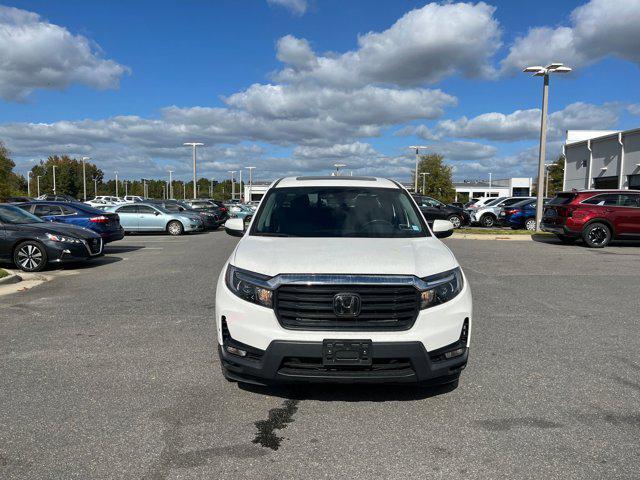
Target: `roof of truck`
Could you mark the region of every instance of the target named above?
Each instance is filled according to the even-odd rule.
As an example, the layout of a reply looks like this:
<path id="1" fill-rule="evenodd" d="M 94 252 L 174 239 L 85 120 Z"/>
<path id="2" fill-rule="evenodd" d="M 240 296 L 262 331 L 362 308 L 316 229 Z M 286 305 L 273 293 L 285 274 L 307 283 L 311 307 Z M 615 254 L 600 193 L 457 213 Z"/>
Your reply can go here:
<path id="1" fill-rule="evenodd" d="M 400 184 L 392 180 L 375 177 L 353 176 L 299 176 L 295 177 L 286 177 L 276 181 L 271 188 L 303 187 L 306 186 L 315 186 L 328 187 L 337 186 L 360 187 L 389 188 L 393 189 L 402 188 Z"/>

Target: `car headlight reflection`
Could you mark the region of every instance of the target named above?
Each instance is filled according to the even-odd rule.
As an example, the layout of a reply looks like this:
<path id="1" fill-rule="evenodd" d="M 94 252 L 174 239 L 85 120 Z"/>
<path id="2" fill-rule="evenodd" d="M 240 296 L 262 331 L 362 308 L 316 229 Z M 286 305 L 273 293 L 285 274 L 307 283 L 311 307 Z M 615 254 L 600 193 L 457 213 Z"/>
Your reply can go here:
<path id="1" fill-rule="evenodd" d="M 429 308 L 446 302 L 452 299 L 460 293 L 463 287 L 463 276 L 460 267 L 435 275 L 421 279 L 428 284 L 429 288 L 421 291 L 421 309 Z"/>
<path id="2" fill-rule="evenodd" d="M 226 273 L 226 285 L 235 295 L 246 301 L 269 308 L 273 307 L 273 291 L 258 285 L 268 277 L 239 269 L 229 264 Z"/>
<path id="3" fill-rule="evenodd" d="M 47 238 L 52 241 L 57 242 L 71 243 L 78 244 L 82 243 L 82 241 L 76 238 L 71 237 L 67 237 L 56 234 L 48 233 L 46 233 Z"/>

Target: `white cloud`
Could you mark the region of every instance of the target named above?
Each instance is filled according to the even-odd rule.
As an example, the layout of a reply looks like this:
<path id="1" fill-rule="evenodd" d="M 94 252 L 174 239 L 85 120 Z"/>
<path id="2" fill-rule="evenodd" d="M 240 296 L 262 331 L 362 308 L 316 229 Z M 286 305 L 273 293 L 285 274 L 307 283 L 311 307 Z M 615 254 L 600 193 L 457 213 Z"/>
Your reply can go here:
<path id="1" fill-rule="evenodd" d="M 246 90 L 235 94 L 226 99 L 227 104 L 256 116 L 274 119 L 296 119 L 313 118 L 331 120 L 352 125 L 384 125 L 403 122 L 420 118 L 436 118 L 442 115 L 445 107 L 456 105 L 456 98 L 439 90 L 423 89 L 406 89 L 402 90 L 368 86 L 359 89 L 345 90 L 307 85 L 272 85 L 254 84 Z"/>
<path id="2" fill-rule="evenodd" d="M 476 4 L 458 3 L 437 4 L 431 3 L 407 13 L 386 30 L 381 32 L 370 32 L 358 38 L 358 49 L 339 55 L 334 54 L 311 57 L 311 50 L 307 44 L 297 46 L 298 50 L 304 51 L 305 68 L 301 70 L 298 56 L 282 55 L 281 60 L 289 65 L 275 76 L 278 80 L 286 82 L 316 82 L 323 85 L 356 87 L 373 83 L 392 85 L 410 86 L 436 82 L 459 72 L 468 77 L 485 77 L 493 75 L 490 60 L 500 44 L 500 29 L 497 21 L 492 17 L 496 8 L 481 2 Z M 292 37 L 283 42 L 283 46 L 291 46 L 294 42 Z"/>
<path id="3" fill-rule="evenodd" d="M 267 0 L 268 4 L 276 6 L 280 6 L 290 10 L 293 14 L 298 15 L 303 15 L 307 11 L 308 5 L 307 0 Z"/>
<path id="4" fill-rule="evenodd" d="M 557 60 L 577 69 L 596 62 L 607 56 L 615 56 L 640 65 L 640 5 L 637 0 L 592 0 L 573 10 L 570 16 L 571 26 L 551 27 L 547 26 L 531 28 L 525 36 L 517 38 L 511 47 L 508 55 L 501 63 L 502 71 L 511 73 L 516 72 L 529 65 L 544 65 Z"/>
<path id="5" fill-rule="evenodd" d="M 533 140 L 539 138 L 540 121 L 541 109 L 530 109 L 526 110 L 517 110 L 508 114 L 496 112 L 485 113 L 470 119 L 464 116 L 455 120 L 448 119 L 439 122 L 433 130 L 425 126 L 421 126 L 400 130 L 397 134 L 413 134 L 429 140 L 434 140 L 446 137 L 480 139 L 495 141 L 510 141 Z M 554 112 L 549 115 L 548 128 L 548 135 L 550 139 L 559 139 L 564 138 L 566 130 L 573 129 L 608 129 L 616 126 L 624 105 L 616 102 L 596 105 L 580 102 L 576 102 L 559 111 Z M 627 106 L 626 110 L 633 109 L 633 106 Z"/>
<path id="6" fill-rule="evenodd" d="M 62 90 L 73 84 L 81 84 L 98 89 L 117 88 L 121 77 L 130 70 L 112 60 L 101 58 L 99 49 L 88 39 L 80 35 L 73 35 L 65 28 L 48 22 L 35 13 L 10 7 L 0 6 L 0 97 L 9 101 L 23 101 L 36 89 L 53 89 Z"/>

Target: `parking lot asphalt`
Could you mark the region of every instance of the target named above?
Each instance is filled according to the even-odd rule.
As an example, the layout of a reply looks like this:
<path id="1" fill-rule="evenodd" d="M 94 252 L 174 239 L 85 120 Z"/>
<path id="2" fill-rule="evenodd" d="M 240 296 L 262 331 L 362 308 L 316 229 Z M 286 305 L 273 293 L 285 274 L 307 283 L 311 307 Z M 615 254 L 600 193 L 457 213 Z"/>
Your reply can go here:
<path id="1" fill-rule="evenodd" d="M 132 235 L 108 248 L 106 256 L 86 265 L 50 272 L 54 279 L 33 289 L 0 298 L 0 479 L 368 478 L 529 478 L 534 479 L 637 478 L 640 470 L 640 295 L 640 249 L 638 244 L 595 250 L 555 243 L 446 240 L 464 268 L 474 294 L 474 323 L 470 363 L 455 390 L 357 386 L 327 386 L 290 389 L 242 388 L 223 379 L 215 353 L 214 298 L 216 277 L 237 240 L 220 232 L 175 237 Z"/>

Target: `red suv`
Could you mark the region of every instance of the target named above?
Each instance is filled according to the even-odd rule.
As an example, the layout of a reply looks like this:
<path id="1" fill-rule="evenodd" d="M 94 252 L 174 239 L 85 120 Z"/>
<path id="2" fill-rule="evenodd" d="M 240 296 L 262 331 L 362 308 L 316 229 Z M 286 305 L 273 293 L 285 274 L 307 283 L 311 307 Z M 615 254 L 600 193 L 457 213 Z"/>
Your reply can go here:
<path id="1" fill-rule="evenodd" d="M 627 239 L 640 238 L 640 191 L 632 190 L 583 190 L 558 193 L 545 207 L 541 226 L 542 230 L 556 234 L 563 243 L 572 243 L 580 237 L 588 247 L 599 248 L 606 246 L 613 239 Z"/>

